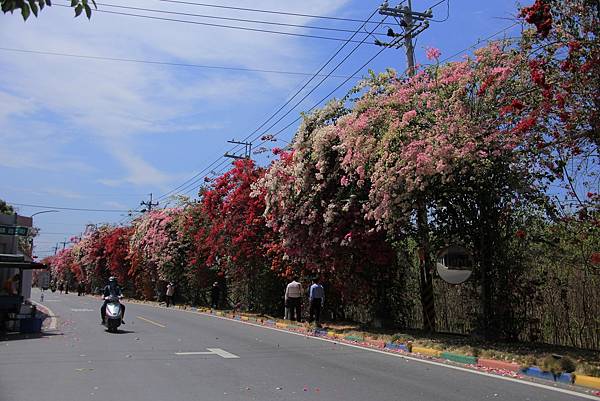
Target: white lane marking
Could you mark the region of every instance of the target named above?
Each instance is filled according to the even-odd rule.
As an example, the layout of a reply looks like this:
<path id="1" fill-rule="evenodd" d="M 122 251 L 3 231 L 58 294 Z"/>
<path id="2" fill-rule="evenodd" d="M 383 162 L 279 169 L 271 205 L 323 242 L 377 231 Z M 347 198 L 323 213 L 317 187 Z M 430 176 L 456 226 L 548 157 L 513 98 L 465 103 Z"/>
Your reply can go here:
<path id="1" fill-rule="evenodd" d="M 50 318 L 50 324 L 48 328 L 50 330 L 56 330 L 57 328 L 57 321 L 55 313 L 47 306 L 37 302 L 33 300 L 29 300 L 36 305 L 40 306 L 48 311 L 48 315 Z"/>
<path id="2" fill-rule="evenodd" d="M 217 355 L 223 357 L 221 358 L 230 359 L 239 359 L 239 356 L 236 355 L 219 348 L 207 348 L 208 351 L 181 352 L 176 352 L 175 355 Z"/>
<path id="3" fill-rule="evenodd" d="M 44 302 L 62 302 L 62 300 L 47 300 Z"/>
<path id="4" fill-rule="evenodd" d="M 198 352 L 176 352 L 175 355 L 214 355 L 215 353 L 211 351 L 203 351 L 205 352 L 200 351 Z"/>
<path id="5" fill-rule="evenodd" d="M 497 375 L 485 372 L 459 367 L 460 366 L 449 365 L 442 363 L 388 352 L 359 346 L 357 345 L 344 343 L 334 340 L 312 336 L 306 334 L 293 332 L 273 327 L 265 326 L 246 321 L 231 319 L 193 310 L 173 309 L 181 312 L 185 312 L 224 320 L 232 322 L 254 326 L 260 328 L 278 331 L 284 333 L 312 339 L 319 340 L 359 349 L 365 351 L 374 352 L 393 357 L 402 358 L 422 363 L 434 365 L 446 368 L 489 377 L 495 379 L 508 381 L 540 388 L 551 391 L 559 392 L 577 397 L 598 401 L 598 397 L 593 395 L 578 392 L 557 387 L 553 387 L 540 383 L 527 381 L 519 379 Z M 137 304 L 143 306 L 147 306 L 155 308 L 168 309 L 164 307 L 147 304 Z"/>
<path id="6" fill-rule="evenodd" d="M 137 318 L 162 328 L 166 328 L 166 326 L 148 319 L 141 316 L 137 316 Z"/>
<path id="7" fill-rule="evenodd" d="M 79 308 L 71 308 L 71 311 L 74 312 L 91 312 L 95 311 L 93 309 Z"/>
<path id="8" fill-rule="evenodd" d="M 208 348 L 206 349 L 226 359 L 236 359 L 240 357 L 236 355 L 228 352 L 222 349 L 218 348 Z"/>

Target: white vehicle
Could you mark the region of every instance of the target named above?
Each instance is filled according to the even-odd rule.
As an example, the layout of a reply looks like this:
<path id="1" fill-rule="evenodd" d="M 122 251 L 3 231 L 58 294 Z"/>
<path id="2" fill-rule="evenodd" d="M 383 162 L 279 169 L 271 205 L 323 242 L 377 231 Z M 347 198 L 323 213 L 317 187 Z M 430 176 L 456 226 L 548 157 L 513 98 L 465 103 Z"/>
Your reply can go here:
<path id="1" fill-rule="evenodd" d="M 123 313 L 123 308 L 119 300 L 123 296 L 110 296 L 104 297 L 107 302 L 106 307 L 106 314 L 104 324 L 107 328 L 109 332 L 116 332 L 118 328 L 122 323 Z"/>

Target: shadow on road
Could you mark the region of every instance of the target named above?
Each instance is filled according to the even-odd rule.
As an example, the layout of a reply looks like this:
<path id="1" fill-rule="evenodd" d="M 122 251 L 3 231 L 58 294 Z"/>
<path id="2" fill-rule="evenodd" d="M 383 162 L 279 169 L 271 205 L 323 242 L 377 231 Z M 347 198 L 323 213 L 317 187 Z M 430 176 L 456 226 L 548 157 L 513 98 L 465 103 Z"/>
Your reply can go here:
<path id="1" fill-rule="evenodd" d="M 63 335 L 63 333 L 53 330 L 52 331 L 48 330 L 46 322 L 49 321 L 50 316 L 39 310 L 37 310 L 36 314 L 36 318 L 42 320 L 42 331 L 35 333 L 25 333 L 18 331 L 2 331 L 2 327 L 0 327 L 0 341 L 9 341 L 22 340 L 33 339 Z"/>
<path id="2" fill-rule="evenodd" d="M 128 334 L 135 333 L 135 331 L 129 330 L 125 330 L 117 329 L 117 331 L 113 333 L 110 333 L 107 328 L 105 331 L 106 333 L 115 334 Z"/>
<path id="3" fill-rule="evenodd" d="M 9 341 L 23 340 L 44 338 L 48 337 L 61 336 L 64 334 L 63 333 L 57 332 L 52 332 L 30 333 L 9 332 L 0 334 L 0 342 Z"/>

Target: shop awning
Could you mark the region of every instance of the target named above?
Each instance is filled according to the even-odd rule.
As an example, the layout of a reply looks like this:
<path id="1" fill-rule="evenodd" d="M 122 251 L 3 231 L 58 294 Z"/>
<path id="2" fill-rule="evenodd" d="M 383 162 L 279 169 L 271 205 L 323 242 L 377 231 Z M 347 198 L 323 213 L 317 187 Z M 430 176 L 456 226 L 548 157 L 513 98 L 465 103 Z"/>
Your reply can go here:
<path id="1" fill-rule="evenodd" d="M 44 264 L 32 261 L 26 261 L 24 255 L 0 254 L 0 269 L 10 269 L 29 270 L 44 269 L 48 269 L 48 266 Z"/>

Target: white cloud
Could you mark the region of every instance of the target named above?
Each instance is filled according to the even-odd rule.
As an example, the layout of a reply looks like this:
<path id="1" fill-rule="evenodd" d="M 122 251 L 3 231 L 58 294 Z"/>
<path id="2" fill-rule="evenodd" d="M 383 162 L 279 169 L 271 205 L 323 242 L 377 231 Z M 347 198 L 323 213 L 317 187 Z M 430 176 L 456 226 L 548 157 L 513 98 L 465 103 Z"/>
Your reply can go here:
<path id="1" fill-rule="evenodd" d="M 92 61 L 73 58 L 12 53 L 0 61 L 4 73 L 0 77 L 0 102 L 9 106 L 0 109 L 0 135 L 11 135 L 11 145 L 0 148 L 0 165 L 23 168 L 58 170 L 62 168 L 77 168 L 82 171 L 102 170 L 102 166 L 89 166 L 76 154 L 70 154 L 68 145 L 82 138 L 96 142 L 123 168 L 121 177 L 103 177 L 97 181 L 110 186 L 128 184 L 165 188 L 177 173 L 160 171 L 135 150 L 137 141 L 147 141 L 149 135 L 163 132 L 223 128 L 222 122 L 203 119 L 184 124 L 202 106 L 219 107 L 248 105 L 249 95 L 256 99 L 268 99 L 272 90 L 280 90 L 298 81 L 298 77 L 165 67 L 141 64 Z M 90 22 L 82 18 L 72 19 L 72 10 L 57 7 L 43 10 L 38 19 L 31 19 L 24 24 L 18 16 L 4 17 L 3 32 L 11 32 L 11 47 L 100 56 L 176 61 L 184 63 L 213 64 L 287 70 L 305 70 L 308 56 L 313 52 L 311 46 L 292 37 L 157 21 L 96 12 Z M 326 1 L 310 0 L 295 4 L 267 0 L 251 2 L 253 8 L 329 14 L 340 8 L 347 0 Z M 207 14 L 249 18 L 249 13 L 210 9 L 140 0 L 131 0 L 128 5 Z M 270 16 L 251 14 L 252 18 L 274 20 L 282 22 L 321 24 L 306 18 L 287 16 Z M 40 157 L 40 149 L 45 149 L 45 155 Z M 291 31 L 301 32 L 300 28 Z"/>

